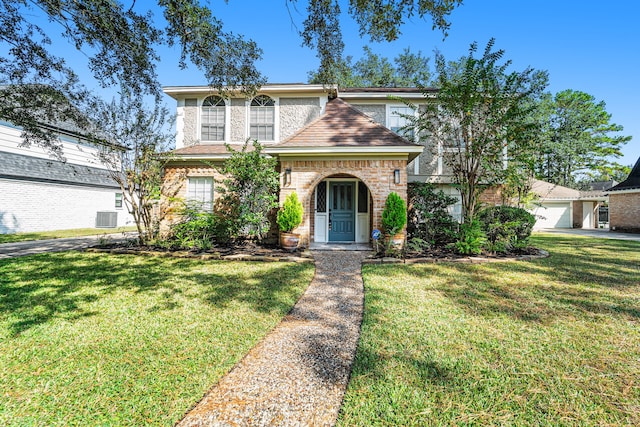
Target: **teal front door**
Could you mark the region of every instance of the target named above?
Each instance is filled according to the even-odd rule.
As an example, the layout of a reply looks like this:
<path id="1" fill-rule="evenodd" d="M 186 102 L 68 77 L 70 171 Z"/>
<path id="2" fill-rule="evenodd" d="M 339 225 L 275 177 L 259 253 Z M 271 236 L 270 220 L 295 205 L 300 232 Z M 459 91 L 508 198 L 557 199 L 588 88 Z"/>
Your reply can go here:
<path id="1" fill-rule="evenodd" d="M 334 241 L 351 242 L 355 241 L 355 186 L 353 182 L 330 182 L 329 189 L 329 241 Z"/>

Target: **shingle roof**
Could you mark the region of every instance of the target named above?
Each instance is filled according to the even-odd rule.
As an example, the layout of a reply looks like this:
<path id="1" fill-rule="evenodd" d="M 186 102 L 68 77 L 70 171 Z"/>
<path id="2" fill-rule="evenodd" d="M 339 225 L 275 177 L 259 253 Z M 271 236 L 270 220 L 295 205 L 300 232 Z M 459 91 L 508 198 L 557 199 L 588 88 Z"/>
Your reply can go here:
<path id="1" fill-rule="evenodd" d="M 224 144 L 200 144 L 198 145 L 194 145 L 174 150 L 169 153 L 180 156 L 208 156 L 206 155 L 219 156 L 229 154 L 229 152 Z M 242 150 L 243 145 L 239 144 L 231 145 L 231 147 L 237 151 Z M 248 151 L 253 151 L 253 147 L 250 143 L 247 147 Z"/>
<path id="2" fill-rule="evenodd" d="M 531 191 L 542 199 L 547 199 L 545 200 L 554 199 L 558 200 L 577 199 L 580 197 L 580 191 L 566 187 L 535 179 L 534 178 L 532 185 Z"/>
<path id="3" fill-rule="evenodd" d="M 640 157 L 636 163 L 626 180 L 609 189 L 608 191 L 614 191 L 629 190 L 640 189 Z"/>
<path id="4" fill-rule="evenodd" d="M 59 183 L 94 187 L 111 188 L 119 188 L 117 183 L 112 178 L 107 170 L 98 168 L 67 163 L 59 161 L 11 153 L 3 152 L 0 158 L 0 178 L 32 181 L 39 182 Z"/>
<path id="5" fill-rule="evenodd" d="M 274 148 L 305 147 L 413 147 L 419 146 L 406 140 L 339 98 L 336 98 L 327 103 L 325 113 L 282 142 L 273 145 Z"/>

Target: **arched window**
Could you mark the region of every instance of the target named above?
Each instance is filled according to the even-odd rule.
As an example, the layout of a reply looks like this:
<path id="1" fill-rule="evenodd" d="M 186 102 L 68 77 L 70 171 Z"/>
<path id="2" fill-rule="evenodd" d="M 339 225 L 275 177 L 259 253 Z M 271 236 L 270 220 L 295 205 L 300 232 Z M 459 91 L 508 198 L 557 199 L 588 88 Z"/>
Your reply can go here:
<path id="1" fill-rule="evenodd" d="M 275 101 L 271 98 L 265 95 L 259 95 L 252 99 L 250 107 L 250 138 L 260 141 L 274 141 L 275 106 Z"/>
<path id="2" fill-rule="evenodd" d="M 206 141 L 224 141 L 225 137 L 225 100 L 219 96 L 210 96 L 203 100 L 201 118 L 201 140 Z"/>

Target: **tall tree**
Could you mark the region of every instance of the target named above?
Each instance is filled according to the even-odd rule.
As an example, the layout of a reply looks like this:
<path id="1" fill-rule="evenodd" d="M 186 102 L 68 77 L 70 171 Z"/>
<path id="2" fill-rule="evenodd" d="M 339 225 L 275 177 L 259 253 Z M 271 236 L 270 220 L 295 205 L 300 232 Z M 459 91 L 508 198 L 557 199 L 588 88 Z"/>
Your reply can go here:
<path id="1" fill-rule="evenodd" d="M 378 55 L 368 46 L 364 46 L 362 57 L 353 64 L 353 57 L 348 56 L 338 65 L 335 83 L 340 87 L 414 87 L 419 84 L 426 85 L 430 83 L 431 76 L 428 57 L 424 57 L 420 51 L 416 54 L 405 48 L 403 52 L 393 59 L 393 64 L 388 58 Z M 317 71 L 309 73 L 309 83 L 322 83 L 320 73 Z"/>
<path id="2" fill-rule="evenodd" d="M 218 89 L 240 87 L 250 92 L 265 81 L 254 65 L 262 53 L 254 42 L 224 29 L 223 24 L 200 0 L 157 0 L 157 8 L 162 14 L 165 25 L 159 26 L 151 11 L 135 1 L 126 4 L 117 0 L 0 0 L 0 95 L 6 108 L 0 110 L 0 119 L 9 120 L 23 128 L 26 146 L 33 143 L 57 150 L 54 133 L 44 133 L 37 127 L 44 119 L 32 111 L 29 102 L 44 85 L 51 87 L 56 96 L 62 96 L 81 111 L 86 105 L 86 94 L 71 66 L 62 57 L 51 54 L 51 38 L 60 31 L 70 44 L 88 57 L 90 70 L 103 87 L 115 85 L 134 95 L 160 95 L 156 69 L 159 58 L 157 47 L 162 44 L 179 45 L 181 53 L 180 63 L 183 67 L 189 62 L 198 67 L 211 85 Z M 449 27 L 448 16 L 463 0 L 383 0 L 373 1 L 349 0 L 349 14 L 359 23 L 361 34 L 369 34 L 374 41 L 390 41 L 397 38 L 404 19 L 414 16 L 432 18 L 434 27 L 446 32 Z M 343 44 L 340 26 L 340 0 L 307 0 L 307 15 L 301 34 L 304 45 L 316 50 L 320 61 L 319 77 L 323 83 L 333 83 L 342 58 Z M 74 115 L 55 110 L 55 99 L 43 98 L 46 92 L 37 96 L 42 107 L 48 110 L 43 118 L 53 121 L 75 120 L 80 127 L 86 125 Z M 41 14 L 50 22 L 46 27 L 36 24 L 33 18 Z M 297 4 L 299 0 L 287 0 L 286 5 Z M 19 112 L 11 115 L 12 108 Z"/>
<path id="3" fill-rule="evenodd" d="M 419 117 L 412 120 L 425 139 L 431 141 L 434 154 L 443 156 L 444 163 L 451 171 L 462 196 L 462 209 L 465 222 L 472 223 L 480 194 L 488 186 L 502 182 L 509 174 L 517 173 L 518 168 L 508 168 L 509 161 L 524 168 L 531 153 L 531 142 L 536 130 L 536 123 L 530 119 L 532 110 L 537 105 L 531 101 L 541 94 L 547 82 L 547 73 L 528 68 L 520 72 L 508 72 L 511 61 L 503 61 L 504 50 L 493 50 L 494 42 L 493 38 L 488 43 L 481 57 L 476 57 L 477 44 L 473 43 L 470 47 L 468 56 L 461 58 L 459 66 L 450 66 L 441 54 L 436 54 L 437 85 L 439 89 L 436 99 L 426 96 L 429 101 L 425 108 L 418 109 L 415 105 L 408 104 L 420 112 Z"/>
<path id="4" fill-rule="evenodd" d="M 563 186 L 576 187 L 578 182 L 590 174 L 606 174 L 618 166 L 613 159 L 622 156 L 621 147 L 629 141 L 632 137 L 620 135 L 623 127 L 611 122 L 611 115 L 606 110 L 605 101 L 597 102 L 593 96 L 580 91 L 564 90 L 553 96 L 547 93 L 542 100 L 539 116 L 543 126 L 539 158 L 536 164 L 536 173 L 539 178 Z"/>
<path id="5" fill-rule="evenodd" d="M 101 124 L 97 132 L 112 146 L 104 145 L 99 155 L 100 160 L 108 169 L 111 176 L 120 187 L 127 210 L 131 213 L 136 224 L 140 243 L 144 245 L 156 237 L 161 218 L 154 216 L 153 205 L 160 195 L 161 173 L 164 161 L 158 154 L 167 151 L 174 135 L 167 133 L 167 126 L 172 119 L 166 107 L 157 104 L 151 109 L 144 106 L 140 98 L 126 94 L 117 99 L 107 102 L 99 100 L 94 104 L 92 122 Z"/>

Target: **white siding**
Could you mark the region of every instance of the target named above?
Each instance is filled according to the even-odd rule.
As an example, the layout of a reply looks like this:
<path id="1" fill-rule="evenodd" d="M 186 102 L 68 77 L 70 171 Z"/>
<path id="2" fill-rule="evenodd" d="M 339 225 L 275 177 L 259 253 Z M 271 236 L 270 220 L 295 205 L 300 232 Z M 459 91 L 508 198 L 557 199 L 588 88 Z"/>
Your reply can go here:
<path id="1" fill-rule="evenodd" d="M 95 227 L 96 213 L 100 211 L 117 212 L 118 226 L 133 225 L 132 219 L 125 208 L 115 209 L 115 193 L 120 191 L 115 189 L 98 189 L 86 187 L 0 179 L 0 233 L 30 232 Z"/>
<path id="2" fill-rule="evenodd" d="M 20 129 L 0 122 L 0 152 L 5 152 L 24 155 L 39 158 L 52 159 L 52 156 L 39 146 L 32 145 L 28 148 L 19 146 L 22 141 Z M 82 144 L 78 143 L 77 139 L 71 137 L 63 136 L 61 140 L 64 155 L 66 159 L 67 163 L 93 167 L 102 169 L 106 169 L 97 158 L 98 148 L 90 145 Z"/>

